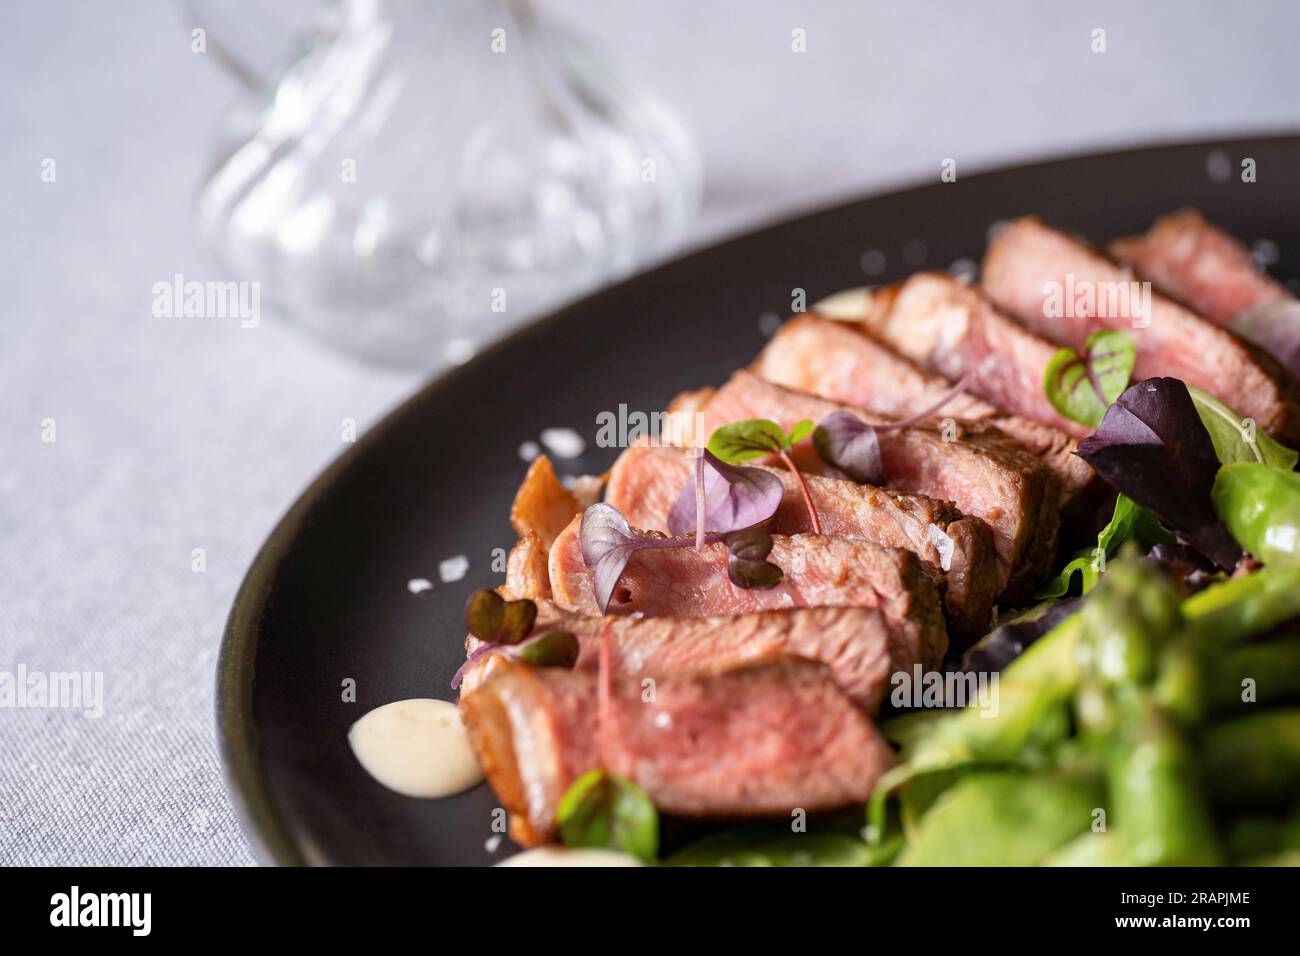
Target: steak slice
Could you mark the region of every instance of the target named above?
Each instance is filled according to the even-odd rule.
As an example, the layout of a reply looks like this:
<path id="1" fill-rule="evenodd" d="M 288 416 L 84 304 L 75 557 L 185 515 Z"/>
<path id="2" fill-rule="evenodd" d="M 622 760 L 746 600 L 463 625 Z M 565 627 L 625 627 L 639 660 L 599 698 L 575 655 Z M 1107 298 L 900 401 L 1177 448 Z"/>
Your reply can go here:
<path id="1" fill-rule="evenodd" d="M 694 548 L 646 549 L 632 554 L 607 610 L 614 615 L 641 614 L 648 617 L 716 617 L 796 607 L 840 606 L 878 608 L 898 631 L 897 641 L 916 648 L 916 658 L 928 662 L 940 661 L 948 648 L 938 584 L 916 556 L 905 550 L 883 547 L 859 540 L 811 535 L 773 536 L 773 548 L 767 560 L 783 568 L 784 580 L 771 589 L 745 589 L 732 584 L 727 573 L 728 550 L 723 543 L 714 543 L 697 552 Z M 551 550 L 549 568 L 554 601 L 562 608 L 593 616 L 600 615 L 590 576 L 582 555 L 579 517 L 559 536 Z"/>
<path id="2" fill-rule="evenodd" d="M 983 422 L 960 422 L 956 440 L 947 441 L 939 423 L 930 420 L 911 427 L 884 432 L 879 435 L 887 487 L 954 503 L 964 514 L 984 519 L 993 531 L 999 574 L 994 590 L 1008 604 L 1027 598 L 1055 558 L 1059 526 L 1057 481 L 1048 467 L 1002 431 Z M 819 421 L 833 411 L 848 411 L 870 424 L 886 424 L 891 418 L 779 387 L 742 370 L 708 398 L 700 413 L 706 435 L 721 424 L 752 418 L 773 418 L 787 429 L 804 418 Z M 794 457 L 809 474 L 834 474 L 814 452 L 809 440 L 796 447 Z"/>
<path id="3" fill-rule="evenodd" d="M 1058 347 L 997 310 L 978 290 L 943 273 L 917 273 L 902 283 L 874 290 L 851 290 L 814 305 L 814 310 L 835 319 L 860 322 L 885 343 L 926 370 L 953 382 L 967 376 L 967 389 L 1001 409 L 1014 414 L 1037 420 L 1075 437 L 1085 437 L 1091 430 L 1060 415 L 1048 400 L 1042 386 L 1047 367 Z"/>
<path id="4" fill-rule="evenodd" d="M 672 675 L 724 670 L 781 656 L 796 656 L 825 663 L 842 690 L 867 712 L 875 712 L 882 701 L 891 671 L 910 673 L 917 663 L 930 670 L 940 662 L 920 659 L 916 647 L 898 639 L 899 633 L 878 609 L 842 607 L 796 608 L 720 618 L 613 617 L 595 618 L 566 611 L 547 601 L 538 605 L 537 631 L 561 628 L 577 636 L 580 647 L 578 669 L 597 669 L 602 630 L 610 626 L 614 676 L 659 681 Z M 461 693 L 466 695 L 488 677 L 502 658 L 490 654 L 465 673 Z M 467 654 L 480 644 L 472 635 L 466 642 Z"/>
<path id="5" fill-rule="evenodd" d="M 460 705 L 472 744 L 492 788 L 511 815 L 511 836 L 526 847 L 554 837 L 558 802 L 577 776 L 601 766 L 636 783 L 662 812 L 691 817 L 756 817 L 788 814 L 795 808 L 816 812 L 866 802 L 880 776 L 893 764 L 893 753 L 867 716 L 841 691 L 826 666 L 805 660 L 780 660 L 724 672 L 665 676 L 656 682 L 653 700 L 645 702 L 639 679 L 613 679 L 603 721 L 598 701 L 598 675 L 590 670 L 535 669 L 516 662 L 502 662 L 477 691 L 462 698 Z"/>
<path id="6" fill-rule="evenodd" d="M 1134 380 L 1170 375 L 1218 396 L 1240 415 L 1254 419 L 1260 428 L 1285 441 L 1300 439 L 1300 408 L 1289 394 L 1290 385 L 1273 362 L 1229 332 L 1204 319 L 1183 306 L 1156 293 L 1151 294 L 1151 315 L 1140 317 L 1130 295 L 1120 296 L 1135 283 L 1133 274 L 1082 243 L 1028 216 L 1010 223 L 993 239 L 983 264 L 983 286 L 989 298 L 1043 336 L 1076 348 L 1082 347 L 1088 335 L 1100 327 L 1128 331 L 1137 346 Z M 1061 315 L 1051 314 L 1049 289 L 1063 290 Z M 1134 318 L 1150 323 L 1134 329 Z M 1074 293 L 1089 295 L 1093 301 L 1082 301 Z"/>
<path id="7" fill-rule="evenodd" d="M 1196 210 L 1184 209 L 1159 219 L 1146 234 L 1117 240 L 1108 247 L 1112 255 L 1133 267 L 1141 275 L 1216 324 L 1226 327 L 1241 313 L 1254 306 L 1291 300 L 1292 296 L 1283 285 L 1262 272 L 1254 263 L 1247 248 L 1235 238 L 1206 221 Z"/>
<path id="8" fill-rule="evenodd" d="M 927 372 L 871 334 L 865 325 L 851 325 L 808 314 L 791 320 L 772 339 L 750 370 L 777 385 L 862 408 L 868 411 L 902 418 L 921 414 L 951 394 L 952 384 L 940 375 Z M 1067 505 L 1096 480 L 1094 469 L 1074 454 L 1076 443 L 1067 435 L 1043 422 L 1008 413 L 968 391 L 951 398 L 934 416 L 986 421 L 1013 437 L 1051 467 L 1060 485 L 1062 505 Z M 1035 389 L 1042 394 L 1041 375 Z"/>
<path id="9" fill-rule="evenodd" d="M 991 531 L 981 519 L 963 516 L 951 503 L 829 477 L 809 475 L 805 478 L 825 535 L 859 538 L 883 546 L 906 549 L 917 555 L 944 584 L 943 598 L 949 633 L 956 645 L 964 646 L 988 630 L 997 577 L 996 558 Z M 666 516 L 684 485 L 690 480 L 694 464 L 683 449 L 637 445 L 625 450 L 611 470 L 605 500 L 621 511 L 633 527 L 666 532 Z M 807 534 L 812 530 L 808 511 L 793 475 L 784 467 L 749 465 L 772 473 L 781 480 L 785 492 L 770 529 L 782 535 Z"/>

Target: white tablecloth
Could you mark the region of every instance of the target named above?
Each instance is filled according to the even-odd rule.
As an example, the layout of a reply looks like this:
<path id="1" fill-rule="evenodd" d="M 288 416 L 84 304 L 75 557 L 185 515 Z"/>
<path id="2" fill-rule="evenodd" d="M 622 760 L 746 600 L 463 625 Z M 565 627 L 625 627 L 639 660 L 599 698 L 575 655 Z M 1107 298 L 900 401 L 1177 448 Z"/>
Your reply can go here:
<path id="1" fill-rule="evenodd" d="M 67 709 L 0 708 L 0 864 L 243 864 L 252 861 L 224 788 L 213 729 L 213 669 L 224 619 L 241 575 L 276 519 L 313 475 L 341 449 L 340 420 L 372 424 L 427 376 L 368 367 L 328 350 L 271 315 L 252 331 L 227 323 L 154 319 L 151 286 L 176 274 L 209 275 L 214 265 L 194 240 L 190 204 L 235 85 L 210 58 L 193 53 L 182 7 L 145 0 L 97 4 L 33 0 L 4 5 L 0 34 L 0 670 L 102 672 L 104 715 L 94 720 Z M 829 3 L 542 0 L 604 43 L 641 80 L 677 104 L 696 132 L 706 165 L 706 208 L 689 245 L 813 204 L 938 174 L 942 158 L 956 157 L 961 172 L 1050 153 L 1155 139 L 1293 127 L 1298 123 L 1300 4 L 1174 3 Z M 1106 29 L 1106 53 L 1089 49 L 1097 27 Z M 794 29 L 805 30 L 807 53 L 790 50 Z M 42 162 L 56 160 L 56 182 L 42 182 Z M 206 572 L 192 570 L 195 548 L 206 553 Z"/>

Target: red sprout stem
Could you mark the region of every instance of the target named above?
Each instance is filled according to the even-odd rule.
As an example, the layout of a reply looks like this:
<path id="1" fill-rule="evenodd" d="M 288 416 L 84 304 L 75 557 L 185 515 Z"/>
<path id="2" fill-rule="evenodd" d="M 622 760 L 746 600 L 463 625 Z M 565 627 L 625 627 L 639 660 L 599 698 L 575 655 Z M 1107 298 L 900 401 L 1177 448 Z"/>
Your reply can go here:
<path id="1" fill-rule="evenodd" d="M 696 460 L 695 473 L 696 523 L 696 552 L 702 551 L 705 545 L 705 486 L 704 463 L 704 450 L 700 449 Z"/>
<path id="2" fill-rule="evenodd" d="M 810 517 L 813 533 L 818 535 L 822 534 L 821 525 L 808 488 L 804 478 L 792 459 L 784 449 L 777 453 L 794 476 L 799 487 Z"/>
<path id="3" fill-rule="evenodd" d="M 934 415 L 966 390 L 971 375 L 969 371 L 943 396 L 930 406 L 920 412 L 903 419 L 887 424 L 873 426 L 877 432 L 900 429 L 912 426 Z"/>
<path id="4" fill-rule="evenodd" d="M 475 663 L 493 651 L 501 650 L 500 645 L 493 644 L 484 642 L 470 654 L 454 675 L 451 684 L 453 690 L 459 689 L 465 672 Z"/>
<path id="5" fill-rule="evenodd" d="M 612 631 L 610 622 L 606 621 L 602 633 L 599 655 L 598 714 L 598 743 L 600 762 L 602 766 L 607 766 L 608 738 L 610 723 L 611 691 L 610 659 L 611 653 Z"/>

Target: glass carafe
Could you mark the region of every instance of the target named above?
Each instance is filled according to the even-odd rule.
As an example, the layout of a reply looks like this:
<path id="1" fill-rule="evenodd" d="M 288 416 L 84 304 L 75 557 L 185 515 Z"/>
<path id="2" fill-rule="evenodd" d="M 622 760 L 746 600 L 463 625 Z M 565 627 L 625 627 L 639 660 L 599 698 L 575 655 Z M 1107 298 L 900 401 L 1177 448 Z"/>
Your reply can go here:
<path id="1" fill-rule="evenodd" d="M 328 5 L 310 31 L 298 33 L 294 57 L 275 70 L 260 62 L 287 48 L 256 6 L 191 2 L 209 50 L 247 81 L 251 94 L 226 124 L 226 144 L 197 201 L 201 233 L 238 278 L 261 283 L 261 297 L 340 348 L 384 362 L 427 367 L 464 359 L 485 342 L 549 308 L 668 249 L 699 205 L 700 177 L 696 152 L 680 121 L 662 103 L 629 84 L 565 27 L 540 17 L 529 3 L 506 0 L 350 0 Z"/>

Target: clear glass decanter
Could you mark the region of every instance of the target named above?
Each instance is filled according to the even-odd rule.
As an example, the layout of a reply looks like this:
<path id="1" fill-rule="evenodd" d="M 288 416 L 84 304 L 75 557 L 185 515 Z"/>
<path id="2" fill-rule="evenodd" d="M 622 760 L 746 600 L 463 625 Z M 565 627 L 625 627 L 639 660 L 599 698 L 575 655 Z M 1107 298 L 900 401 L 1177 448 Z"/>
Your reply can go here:
<path id="1" fill-rule="evenodd" d="M 245 80 L 252 93 L 226 123 L 226 145 L 197 198 L 200 232 L 239 279 L 260 282 L 262 298 L 342 349 L 384 362 L 425 367 L 463 360 L 486 341 L 668 248 L 696 213 L 700 190 L 699 164 L 691 139 L 669 108 L 625 81 L 566 28 L 541 17 L 523 0 L 352 0 L 326 5 L 321 19 L 299 39 L 286 67 L 267 69 L 277 30 L 259 7 L 192 1 L 188 6 L 206 35 L 207 48 Z"/>

